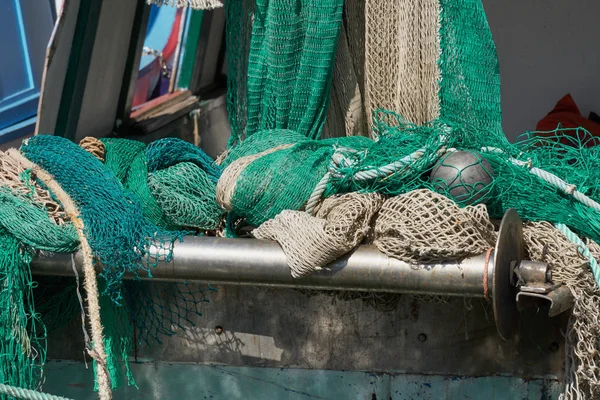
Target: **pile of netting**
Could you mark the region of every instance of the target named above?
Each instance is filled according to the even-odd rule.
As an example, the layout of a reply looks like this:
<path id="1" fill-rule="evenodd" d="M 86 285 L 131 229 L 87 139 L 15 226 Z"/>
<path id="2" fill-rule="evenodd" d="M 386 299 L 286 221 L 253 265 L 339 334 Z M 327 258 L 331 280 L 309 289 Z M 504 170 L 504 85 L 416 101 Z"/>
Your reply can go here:
<path id="1" fill-rule="evenodd" d="M 426 0 L 418 7 L 407 1 L 315 0 L 290 1 L 232 0 L 227 3 L 228 113 L 232 130 L 229 149 L 215 162 L 193 145 L 171 138 L 148 144 L 122 139 L 85 139 L 79 145 L 55 136 L 34 136 L 19 148 L 0 154 L 0 303 L 4 304 L 1 322 L 0 382 L 35 390 L 43 381 L 46 329 L 81 312 L 87 352 L 95 360 L 96 382 L 103 398 L 126 378 L 130 385 L 135 383 L 126 363 L 135 341 L 150 343 L 189 325 L 212 288 L 123 280 L 124 276 L 149 277 L 154 267 L 171 258 L 174 243 L 187 235 L 243 236 L 250 230 L 253 237 L 277 241 L 285 252 L 292 276 L 299 277 L 312 273 L 364 243 L 374 243 L 383 254 L 413 263 L 457 259 L 486 252 L 495 242 L 496 220 L 513 207 L 525 221 L 526 246 L 531 259 L 550 263 L 555 283 L 566 285 L 576 299 L 567 334 L 566 398 L 600 395 L 599 289 L 600 271 L 596 261 L 600 231 L 599 152 L 585 131 L 529 134 L 513 145 L 502 134 L 497 57 L 481 1 Z M 50 280 L 36 288 L 28 265 L 39 252 L 75 252 L 82 255 L 86 308 L 80 298 L 80 280 Z M 151 1 L 212 9 L 219 1 Z M 97 282 L 95 266 L 102 270 Z"/>
<path id="2" fill-rule="evenodd" d="M 285 253 L 293 276 L 301 277 L 322 268 L 361 243 L 373 243 L 386 255 L 412 263 L 456 260 L 484 253 L 496 243 L 495 223 L 508 209 L 515 208 L 526 223 L 525 229 L 526 247 L 532 260 L 548 262 L 553 274 L 553 283 L 566 285 L 571 291 L 576 304 L 569 322 L 565 397 L 570 398 L 582 393 L 592 397 L 600 395 L 598 324 L 600 304 L 597 300 L 600 272 L 596 260 L 600 231 L 600 195 L 597 184 L 600 167 L 600 148 L 587 146 L 587 140 L 593 140 L 585 130 L 576 134 L 559 129 L 552 135 L 528 134 L 515 144 L 510 144 L 501 136 L 465 125 L 439 120 L 421 126 L 411 125 L 391 112 L 381 112 L 373 118 L 378 140 L 357 137 L 311 140 L 290 131 L 275 130 L 258 132 L 230 151 L 222 163 L 223 173 L 217 185 L 217 201 L 239 220 L 237 226 L 251 225 L 253 237 L 278 241 Z"/>
<path id="3" fill-rule="evenodd" d="M 585 130 L 526 134 L 516 145 L 508 142 L 502 132 L 499 67 L 495 48 L 481 1 L 426 0 L 418 3 L 400 0 L 382 2 L 346 0 L 340 15 L 338 1 L 315 2 L 308 0 L 297 3 L 293 13 L 286 1 L 233 0 L 225 3 L 227 19 L 228 108 L 232 132 L 229 151 L 222 156 L 223 174 L 217 186 L 217 200 L 229 212 L 228 235 L 245 225 L 255 226 L 254 237 L 278 241 L 286 253 L 293 276 L 308 274 L 362 242 L 373 242 L 382 252 L 409 262 L 458 258 L 483 252 L 495 243 L 493 222 L 513 207 L 527 224 L 527 247 L 532 258 L 547 261 L 556 272 L 555 283 L 568 285 L 576 299 L 567 340 L 568 357 L 563 398 L 597 397 L 600 385 L 597 309 L 594 304 L 600 275 L 592 250 L 600 237 L 597 181 L 599 153 L 590 143 L 596 143 Z M 532 227 L 549 229 L 533 240 Z M 569 261 L 559 259 L 558 254 L 571 254 Z M 335 44 L 335 59 L 328 51 Z"/>
<path id="4" fill-rule="evenodd" d="M 14 149 L 0 153 L 0 229 L 2 245 L 0 252 L 0 300 L 3 304 L 0 364 L 0 382 L 22 388 L 35 389 L 43 382 L 42 368 L 45 361 L 47 328 L 56 328 L 71 321 L 77 313 L 82 312 L 85 323 L 91 326 L 91 338 L 85 333 L 87 350 L 107 379 L 98 379 L 98 384 L 115 388 L 122 384 L 122 373 L 126 374 L 129 385 L 135 385 L 127 363 L 134 344 L 134 333 L 140 343 L 160 342 L 160 336 L 174 334 L 178 328 L 192 325 L 191 316 L 199 313 L 199 306 L 208 300 L 207 294 L 214 289 L 186 284 L 142 283 L 138 279 L 124 284 L 123 277 L 127 273 L 136 277 L 151 276 L 151 269 L 161 261 L 168 261 L 174 241 L 185 235 L 199 235 L 218 229 L 224 213 L 215 201 L 215 187 L 221 171 L 210 158 L 191 144 L 175 139 L 159 140 L 148 146 L 135 141 L 91 138 L 82 141 L 81 147 L 63 138 L 51 136 L 36 136 L 23 143 L 20 152 Z M 64 279 L 40 279 L 40 290 L 32 280 L 29 263 L 39 251 L 72 252 L 80 248 L 92 267 L 92 275 L 83 276 L 87 297 L 87 311 L 78 303 L 79 283 Z M 102 264 L 101 280 L 95 283 L 94 264 Z"/>
<path id="5" fill-rule="evenodd" d="M 162 283 L 146 286 L 138 280 L 123 284 L 124 274 L 147 276 L 160 261 L 169 259 L 173 243 L 185 235 L 214 234 L 236 236 L 242 227 L 253 229 L 253 237 L 278 241 L 286 254 L 292 275 L 298 278 L 319 269 L 363 243 L 373 243 L 386 255 L 413 263 L 458 259 L 483 253 L 495 244 L 495 220 L 514 207 L 526 222 L 525 235 L 530 258 L 550 263 L 555 282 L 569 286 L 576 300 L 569 330 L 568 374 L 578 386 L 567 389 L 597 391 L 595 325 L 597 284 L 590 266 L 597 268 L 594 257 L 600 237 L 599 194 L 593 184 L 600 162 L 599 150 L 585 145 L 585 132 L 576 139 L 557 129 L 555 136 L 528 136 L 513 146 L 500 137 L 493 141 L 479 129 L 440 120 L 421 126 L 411 125 L 392 112 L 380 112 L 373 118 L 378 140 L 358 136 L 314 141 L 289 130 L 260 131 L 230 150 L 219 166 L 193 145 L 174 139 L 160 140 L 149 145 L 122 139 L 85 139 L 80 146 L 60 137 L 38 136 L 26 141 L 20 149 L 0 154 L 2 184 L 0 218 L 3 236 L 1 301 L 7 301 L 4 326 L 3 346 L 7 346 L 2 363 L 3 380 L 16 386 L 35 388 L 44 361 L 45 315 L 58 311 L 48 303 L 59 304 L 73 316 L 80 311 L 76 294 L 78 283 L 53 293 L 45 287 L 42 303 L 35 312 L 34 287 L 28 265 L 36 251 L 71 252 L 89 245 L 92 262 L 103 266 L 98 288 L 99 314 L 94 318 L 87 284 L 88 318 L 101 321 L 104 355 L 98 352 L 98 339 L 88 339 L 88 351 L 98 362 L 97 371 L 105 369 L 111 386 L 118 387 L 125 371 L 129 384 L 135 384 L 126 364 L 133 345 L 133 329 L 137 329 L 139 341 L 174 334 L 173 326 L 185 328 L 199 303 L 206 301 L 205 292 Z M 435 178 L 441 167 L 452 171 L 451 180 Z M 450 158 L 461 152 L 468 162 L 459 166 Z M 12 369 L 15 353 L 20 355 L 20 368 Z M 191 298 L 184 304 L 169 300 L 181 297 Z"/>

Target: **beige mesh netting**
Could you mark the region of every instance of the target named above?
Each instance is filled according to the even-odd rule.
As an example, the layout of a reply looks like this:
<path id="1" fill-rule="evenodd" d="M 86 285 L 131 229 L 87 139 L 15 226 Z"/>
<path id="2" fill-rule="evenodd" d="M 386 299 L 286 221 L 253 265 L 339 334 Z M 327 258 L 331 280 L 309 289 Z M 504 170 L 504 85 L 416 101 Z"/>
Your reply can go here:
<path id="1" fill-rule="evenodd" d="M 431 262 L 458 259 L 483 253 L 495 244 L 494 226 L 489 219 L 485 205 L 469 206 L 461 209 L 451 200 L 441 195 L 428 190 L 417 190 L 387 200 L 383 205 L 375 222 L 374 243 L 383 254 L 409 262 Z"/>
<path id="2" fill-rule="evenodd" d="M 376 193 L 368 194 L 352 193 L 325 199 L 315 218 L 302 211 L 285 210 L 253 231 L 253 235 L 259 239 L 266 239 L 278 241 L 284 251 L 293 276 L 297 278 L 308 274 L 324 266 L 353 249 L 361 242 L 370 229 L 371 221 L 383 202 L 383 196 Z"/>
<path id="3" fill-rule="evenodd" d="M 385 1 L 365 0 L 365 74 L 366 86 L 365 91 L 367 115 L 370 123 L 373 109 L 384 108 L 397 112 L 409 121 L 419 125 L 438 117 L 440 108 L 438 95 L 440 74 L 438 63 L 440 51 L 439 31 L 440 7 L 438 0 L 393 0 Z"/>
<path id="4" fill-rule="evenodd" d="M 98 139 L 94 137 L 86 137 L 81 140 L 79 144 L 83 149 L 92 154 L 101 161 L 104 162 L 105 158 L 105 151 L 106 151 L 104 143 Z"/>
<path id="5" fill-rule="evenodd" d="M 10 155 L 10 153 L 0 152 L 0 186 L 8 187 L 16 194 L 21 196 L 30 198 L 37 204 L 42 205 L 54 222 L 60 225 L 64 223 L 66 218 L 65 213 L 60 203 L 53 198 L 49 191 L 37 184 L 35 174 L 25 167 L 21 162 Z"/>
<path id="6" fill-rule="evenodd" d="M 557 229 L 549 223 L 545 222 L 524 224 L 524 236 L 529 257 L 533 260 L 547 262 L 552 272 L 552 279 L 554 283 L 563 284 L 569 287 L 575 299 L 566 334 L 565 387 L 561 399 L 600 398 L 600 329 L 598 322 L 600 315 L 600 291 L 589 267 L 589 261 L 578 251 L 578 246 L 570 241 Z M 600 259 L 600 247 L 594 241 L 589 241 L 587 245 L 596 260 Z"/>

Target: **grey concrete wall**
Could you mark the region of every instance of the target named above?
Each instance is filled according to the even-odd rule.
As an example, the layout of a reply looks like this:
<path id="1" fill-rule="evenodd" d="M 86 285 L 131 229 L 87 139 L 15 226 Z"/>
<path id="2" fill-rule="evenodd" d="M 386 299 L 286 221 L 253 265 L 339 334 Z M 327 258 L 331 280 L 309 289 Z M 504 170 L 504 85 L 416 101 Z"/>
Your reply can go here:
<path id="1" fill-rule="evenodd" d="M 563 95 L 570 92 L 586 118 L 591 110 L 600 113 L 600 1 L 594 0 L 483 0 L 499 55 L 502 84 L 502 104 L 504 116 L 504 130 L 509 139 L 514 140 L 518 134 L 535 129 L 536 122 L 547 114 Z"/>

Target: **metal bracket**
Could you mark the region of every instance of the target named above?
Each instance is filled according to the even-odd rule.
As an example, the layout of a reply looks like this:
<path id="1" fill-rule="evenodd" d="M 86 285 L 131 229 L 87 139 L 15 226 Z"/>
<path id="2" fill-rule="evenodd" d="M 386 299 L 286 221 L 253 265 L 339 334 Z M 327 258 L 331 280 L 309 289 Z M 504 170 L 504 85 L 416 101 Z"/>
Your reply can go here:
<path id="1" fill-rule="evenodd" d="M 574 303 L 574 299 L 569 288 L 565 286 L 560 286 L 545 293 L 541 293 L 526 291 L 520 291 L 516 297 L 517 306 L 520 311 L 530 307 L 536 307 L 541 308 L 549 305 L 548 317 L 553 317 L 562 313 L 573 307 Z"/>

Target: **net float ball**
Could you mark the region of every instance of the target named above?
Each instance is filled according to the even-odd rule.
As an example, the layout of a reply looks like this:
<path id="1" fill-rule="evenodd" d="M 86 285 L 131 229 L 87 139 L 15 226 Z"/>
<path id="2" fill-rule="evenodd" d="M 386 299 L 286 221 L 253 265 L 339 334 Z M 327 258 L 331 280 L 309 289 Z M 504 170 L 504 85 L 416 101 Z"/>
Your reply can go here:
<path id="1" fill-rule="evenodd" d="M 440 158 L 433 168 L 430 173 L 430 180 L 435 191 L 452 199 L 456 202 L 463 205 L 467 205 L 479 202 L 489 193 L 494 176 L 494 172 L 492 167 L 489 162 L 478 153 L 473 151 L 464 151 L 458 150 L 446 154 Z"/>

